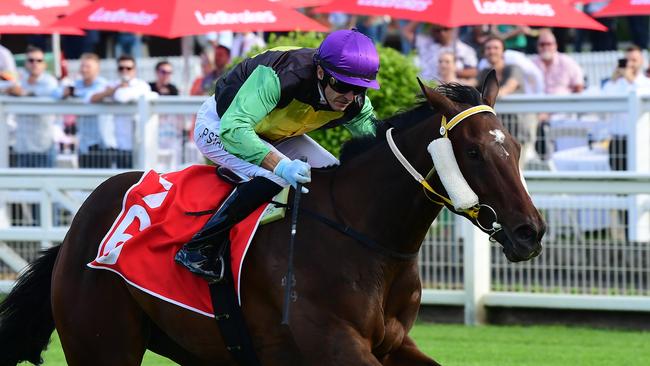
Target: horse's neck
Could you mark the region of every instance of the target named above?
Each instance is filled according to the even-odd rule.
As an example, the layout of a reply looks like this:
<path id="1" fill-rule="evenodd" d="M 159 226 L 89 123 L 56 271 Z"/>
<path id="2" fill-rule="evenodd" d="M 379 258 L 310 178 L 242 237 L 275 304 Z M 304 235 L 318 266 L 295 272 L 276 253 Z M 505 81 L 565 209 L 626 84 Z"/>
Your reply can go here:
<path id="1" fill-rule="evenodd" d="M 425 195 L 422 188 L 398 161 L 385 142 L 356 158 L 344 167 L 337 178 L 334 196 L 336 201 L 349 196 L 350 202 L 338 202 L 340 216 L 352 227 L 367 234 L 381 245 L 390 249 L 405 253 L 418 251 L 429 227 L 441 209 L 439 205 L 432 203 Z M 421 174 L 425 175 L 432 166 L 432 160 L 426 149 L 428 143 L 432 140 L 437 129 L 433 127 L 433 121 L 425 121 L 405 131 L 394 134 L 394 140 L 405 157 Z"/>

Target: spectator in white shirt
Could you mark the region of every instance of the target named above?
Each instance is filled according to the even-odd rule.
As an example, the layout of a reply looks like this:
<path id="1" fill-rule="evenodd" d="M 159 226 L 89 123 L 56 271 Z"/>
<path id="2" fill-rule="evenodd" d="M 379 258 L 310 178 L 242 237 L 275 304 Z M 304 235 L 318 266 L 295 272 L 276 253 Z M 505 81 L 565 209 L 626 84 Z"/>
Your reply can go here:
<path id="1" fill-rule="evenodd" d="M 141 97 L 149 97 L 152 93 L 149 85 L 147 82 L 136 77 L 136 63 L 133 57 L 126 55 L 122 55 L 118 60 L 118 71 L 120 79 L 112 83 L 102 92 L 95 94 L 91 97 L 91 102 L 96 103 L 102 102 L 107 98 L 112 98 L 113 101 L 120 103 L 131 103 L 136 101 Z M 125 114 L 127 115 L 116 115 L 113 117 L 114 129 L 114 137 L 113 141 L 107 141 L 107 147 L 113 149 L 113 157 L 111 161 L 111 167 L 122 169 L 129 169 L 133 167 L 133 151 L 135 120 L 137 116 Z"/>
<path id="2" fill-rule="evenodd" d="M 633 45 L 626 49 L 625 58 L 620 59 L 611 79 L 606 82 L 603 86 L 603 92 L 608 93 L 627 93 L 634 90 L 646 93 L 650 92 L 650 79 L 643 72 L 645 61 L 640 47 Z M 608 130 L 609 136 L 609 141 L 608 148 L 610 169 L 614 170 L 627 170 L 627 138 L 625 124 L 621 121 L 627 121 L 628 117 L 628 113 L 613 113 L 609 117 L 614 121 Z M 597 139 L 603 137 L 597 135 Z"/>
<path id="3" fill-rule="evenodd" d="M 415 45 L 417 53 L 417 57 L 416 61 L 421 70 L 421 77 L 427 80 L 439 79 L 438 66 L 438 56 L 444 52 L 451 52 L 455 55 L 456 61 L 457 79 L 468 81 L 475 79 L 478 73 L 477 69 L 478 59 L 475 50 L 466 44 L 459 40 L 455 33 L 456 29 L 434 25 L 433 24 L 430 35 L 415 34 Z M 413 37 L 415 27 L 417 23 L 411 23 L 404 28 L 405 36 L 409 38 Z"/>
<path id="4" fill-rule="evenodd" d="M 42 114 L 34 115 L 28 114 L 16 115 L 16 140 L 13 149 L 15 156 L 15 160 L 12 165 L 19 167 L 53 167 L 56 153 L 54 139 L 55 134 L 54 128 L 55 116 Z M 46 72 L 46 64 L 43 51 L 39 48 L 31 46 L 26 49 L 26 57 L 25 70 L 21 70 L 19 82 L 8 88 L 6 92 L 11 95 L 21 97 L 55 97 L 58 87 L 57 80 L 51 75 Z"/>
<path id="5" fill-rule="evenodd" d="M 612 76 L 603 86 L 604 92 L 627 92 L 636 89 L 650 89 L 650 79 L 644 73 L 644 66 L 645 62 L 641 48 L 635 45 L 627 47 L 624 58 L 620 60 Z"/>

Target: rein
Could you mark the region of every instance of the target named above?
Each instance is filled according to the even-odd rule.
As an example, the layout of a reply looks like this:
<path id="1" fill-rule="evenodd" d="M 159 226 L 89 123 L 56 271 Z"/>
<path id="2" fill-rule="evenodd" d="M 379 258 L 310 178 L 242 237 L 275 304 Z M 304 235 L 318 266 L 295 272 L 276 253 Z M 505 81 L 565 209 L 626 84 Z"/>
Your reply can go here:
<path id="1" fill-rule="evenodd" d="M 424 193 L 430 201 L 441 206 L 453 207 L 453 203 L 451 199 L 435 191 L 425 178 L 415 169 L 401 152 L 397 146 L 392 136 L 393 126 L 386 131 L 386 137 L 389 147 L 396 158 L 409 174 L 419 183 L 423 186 Z M 498 222 L 498 217 L 495 210 L 489 205 L 479 203 L 471 207 L 462 210 L 469 218 L 473 219 L 478 227 L 491 236 L 489 238 L 491 242 L 497 241 L 492 237 L 503 228 Z M 442 138 L 448 138 L 448 132 L 469 117 L 479 113 L 488 112 L 497 115 L 493 108 L 487 105 L 479 105 L 467 109 L 457 114 L 448 122 L 444 115 L 441 116 L 441 125 L 439 131 Z M 478 219 L 480 211 L 483 207 L 487 208 L 492 214 L 495 217 L 491 228 L 487 228 L 482 225 Z M 428 196 L 427 191 L 432 193 L 441 199 L 444 202 L 439 202 L 432 199 Z M 435 171 L 435 165 L 427 175 L 428 179 Z M 455 209 L 451 210 L 458 213 Z"/>
<path id="2" fill-rule="evenodd" d="M 347 225 L 342 224 L 325 216 L 302 207 L 299 207 L 299 211 L 328 226 L 354 239 L 367 248 L 379 253 L 384 256 L 401 261 L 407 261 L 415 259 L 419 252 L 406 253 L 393 250 L 383 246 L 360 232 Z M 274 201 L 269 202 L 277 207 L 283 207 L 289 209 L 293 209 L 295 208 L 287 204 Z"/>
<path id="3" fill-rule="evenodd" d="M 387 257 L 402 261 L 408 261 L 416 258 L 419 252 L 407 253 L 396 251 L 383 246 L 361 233 L 348 226 L 335 221 L 317 213 L 304 208 L 300 208 L 300 211 L 350 237 L 351 237 L 364 246 Z"/>

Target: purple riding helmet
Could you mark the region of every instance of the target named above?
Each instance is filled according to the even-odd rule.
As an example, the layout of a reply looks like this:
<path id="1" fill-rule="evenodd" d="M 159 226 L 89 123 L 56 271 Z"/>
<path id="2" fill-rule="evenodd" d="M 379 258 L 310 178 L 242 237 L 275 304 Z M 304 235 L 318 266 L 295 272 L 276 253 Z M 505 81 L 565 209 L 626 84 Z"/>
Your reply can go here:
<path id="1" fill-rule="evenodd" d="M 379 85 L 376 79 L 376 76 L 379 70 L 379 56 L 372 40 L 355 29 L 351 30 L 340 30 L 330 33 L 322 42 L 315 56 L 315 61 L 319 65 L 328 73 L 337 80 L 350 84 L 365 88 L 379 89 Z"/>

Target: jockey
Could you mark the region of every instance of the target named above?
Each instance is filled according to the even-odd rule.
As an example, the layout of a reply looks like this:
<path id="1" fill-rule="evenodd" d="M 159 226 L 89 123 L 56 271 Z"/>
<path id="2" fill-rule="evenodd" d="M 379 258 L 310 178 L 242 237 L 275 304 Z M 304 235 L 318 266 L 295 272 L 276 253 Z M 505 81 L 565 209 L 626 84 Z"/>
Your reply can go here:
<path id="1" fill-rule="evenodd" d="M 310 167 L 323 167 L 339 164 L 337 159 L 305 134 L 313 130 L 344 125 L 355 136 L 375 133 L 375 119 L 372 105 L 365 94 L 367 88 L 379 89 L 376 78 L 379 68 L 379 58 L 373 43 L 369 38 L 355 30 L 340 30 L 327 35 L 318 49 L 304 48 L 275 48 L 244 60 L 217 81 L 214 96 L 204 102 L 197 114 L 194 137 L 199 150 L 213 162 L 251 179 L 237 187 L 203 228 L 176 254 L 175 261 L 211 282 L 219 280 L 221 269 L 216 259 L 231 227 L 247 216 L 264 203 L 269 201 L 285 186 L 310 183 Z M 300 157 L 307 157 L 307 162 L 301 161 Z M 304 194 L 309 191 L 303 187 Z"/>

